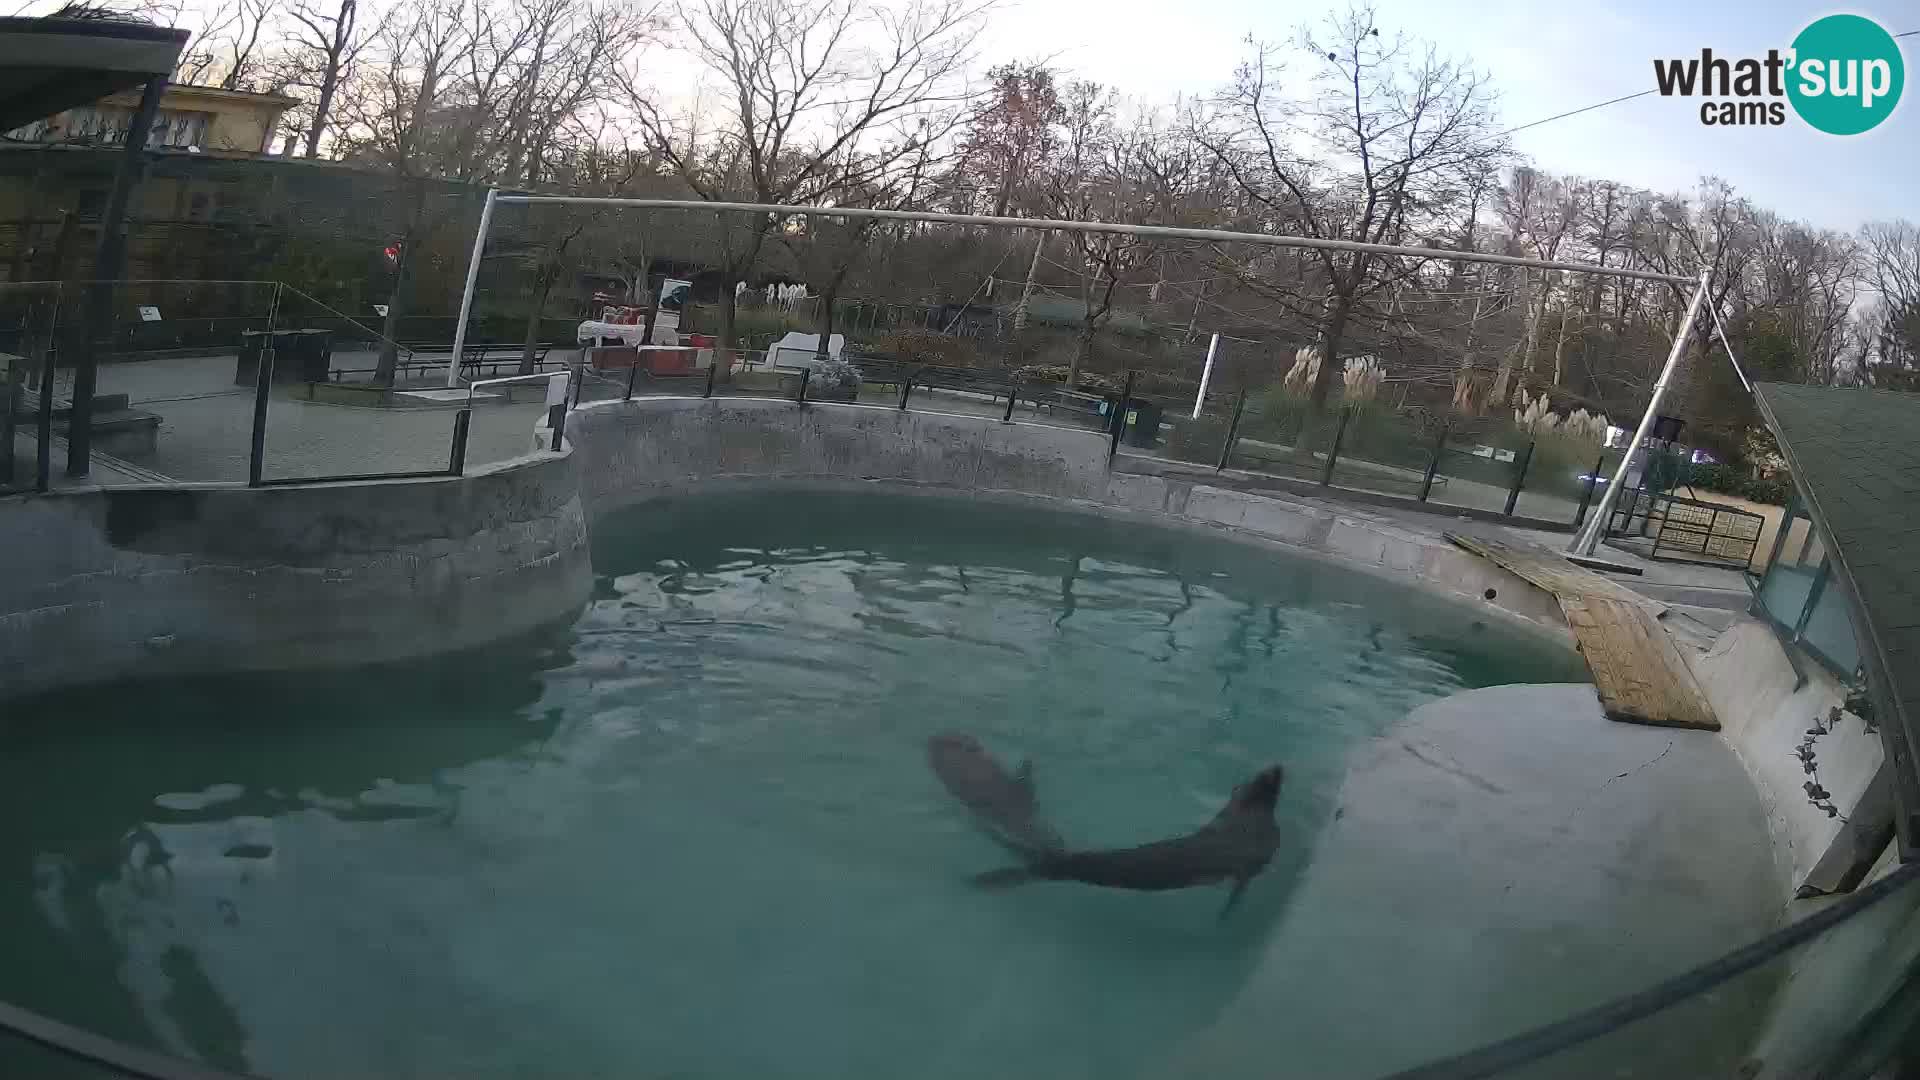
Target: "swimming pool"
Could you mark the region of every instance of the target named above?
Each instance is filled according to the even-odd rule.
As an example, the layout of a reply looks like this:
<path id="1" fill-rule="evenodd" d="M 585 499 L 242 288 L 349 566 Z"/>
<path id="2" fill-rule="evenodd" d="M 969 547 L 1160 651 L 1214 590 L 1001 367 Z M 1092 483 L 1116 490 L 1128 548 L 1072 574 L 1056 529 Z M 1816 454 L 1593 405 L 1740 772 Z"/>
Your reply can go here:
<path id="1" fill-rule="evenodd" d="M 269 1076 L 1104 1076 L 1133 1073 L 1179 1048 L 1240 993 L 1329 813 L 1349 749 L 1424 703 L 1472 686 L 1583 679 L 1573 655 L 1410 589 L 1310 560 L 1194 534 L 1032 508 L 893 494 L 737 493 L 647 503 L 595 526 L 596 596 L 577 622 L 480 651 L 402 667 L 87 688 L 11 705 L 0 778 L 16 809 L 0 839 L 0 949 L 0 998 L 130 1041 Z M 1138 894 L 1058 883 L 987 893 L 968 879 L 1008 863 L 926 768 L 929 736 L 971 732 L 1008 766 L 1030 759 L 1041 806 L 1072 847 L 1126 845 L 1186 832 L 1214 815 L 1234 785 L 1272 761 L 1285 765 L 1279 855 L 1228 920 L 1221 888 Z"/>

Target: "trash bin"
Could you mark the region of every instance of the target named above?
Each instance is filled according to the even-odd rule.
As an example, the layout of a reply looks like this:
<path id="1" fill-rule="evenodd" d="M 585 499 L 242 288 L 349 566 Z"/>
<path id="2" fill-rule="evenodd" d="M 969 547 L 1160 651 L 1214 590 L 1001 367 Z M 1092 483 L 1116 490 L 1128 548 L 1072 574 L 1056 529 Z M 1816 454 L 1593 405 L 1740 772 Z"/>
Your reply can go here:
<path id="1" fill-rule="evenodd" d="M 246 330 L 241 332 L 241 343 L 234 380 L 236 385 L 252 386 L 256 383 L 259 364 L 268 336 L 267 332 L 263 331 Z"/>
<path id="2" fill-rule="evenodd" d="M 331 346 L 331 331 L 319 329 L 304 329 L 271 332 L 249 330 L 243 331 L 234 382 L 238 385 L 254 385 L 265 348 L 270 340 L 275 352 L 272 378 L 275 383 L 325 382 L 330 380 Z"/>
<path id="3" fill-rule="evenodd" d="M 1163 410 L 1161 404 L 1133 397 L 1127 401 L 1126 420 L 1128 427 L 1126 438 L 1127 445 L 1138 448 L 1151 449 L 1157 445 Z"/>
<path id="4" fill-rule="evenodd" d="M 330 377 L 331 332 L 323 329 L 303 329 L 276 334 L 276 361 L 274 376 L 275 382 L 328 382 Z"/>

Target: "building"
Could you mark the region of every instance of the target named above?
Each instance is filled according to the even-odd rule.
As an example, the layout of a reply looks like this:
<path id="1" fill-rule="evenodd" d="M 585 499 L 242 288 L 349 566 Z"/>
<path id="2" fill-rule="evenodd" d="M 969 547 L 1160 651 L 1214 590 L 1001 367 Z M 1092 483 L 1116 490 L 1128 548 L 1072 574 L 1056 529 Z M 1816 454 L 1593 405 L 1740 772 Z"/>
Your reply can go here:
<path id="1" fill-rule="evenodd" d="M 171 83 L 164 90 L 148 147 L 193 152 L 260 154 L 269 152 L 282 116 L 299 101 L 283 95 L 253 93 Z M 139 102 L 140 90 L 125 90 L 88 105 L 71 108 L 8 132 L 6 138 L 15 142 L 96 145 L 122 145 Z"/>

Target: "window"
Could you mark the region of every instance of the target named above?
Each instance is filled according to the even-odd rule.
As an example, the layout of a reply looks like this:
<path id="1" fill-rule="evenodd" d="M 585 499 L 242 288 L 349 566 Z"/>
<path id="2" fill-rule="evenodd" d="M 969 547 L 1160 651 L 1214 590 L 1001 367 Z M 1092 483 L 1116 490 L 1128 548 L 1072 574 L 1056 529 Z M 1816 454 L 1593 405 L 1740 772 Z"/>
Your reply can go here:
<path id="1" fill-rule="evenodd" d="M 210 125 L 211 113 L 168 110 L 160 110 L 157 115 L 149 145 L 176 148 L 204 148 L 207 129 Z"/>
<path id="2" fill-rule="evenodd" d="M 1757 592 L 1759 610 L 1787 636 L 1843 678 L 1852 678 L 1861 660 L 1849 615 L 1847 596 L 1839 579 L 1835 577 L 1823 542 L 1797 495 L 1789 504 L 1780 524 L 1773 554 Z"/>

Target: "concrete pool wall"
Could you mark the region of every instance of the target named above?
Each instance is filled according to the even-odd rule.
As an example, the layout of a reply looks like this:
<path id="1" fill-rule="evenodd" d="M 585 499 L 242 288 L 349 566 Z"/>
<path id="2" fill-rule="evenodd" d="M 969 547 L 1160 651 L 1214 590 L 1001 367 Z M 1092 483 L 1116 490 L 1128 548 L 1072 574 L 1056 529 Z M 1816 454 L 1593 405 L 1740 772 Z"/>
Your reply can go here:
<path id="1" fill-rule="evenodd" d="M 398 659 L 474 646 L 574 613 L 592 588 L 584 509 L 568 458 L 550 453 L 449 478 L 256 488 L 211 484 L 66 491 L 0 500 L 0 697 L 121 678 L 346 665 Z"/>
<path id="2" fill-rule="evenodd" d="M 885 483 L 999 498 L 1039 498 L 1097 513 L 1133 517 L 1162 525 L 1203 528 L 1335 559 L 1347 566 L 1424 587 L 1567 646 L 1572 642 L 1556 602 L 1543 591 L 1432 534 L 1398 526 L 1381 515 L 1278 495 L 1246 493 L 1175 478 L 1109 470 L 1106 435 L 1096 432 L 941 413 L 766 399 L 649 398 L 589 404 L 568 417 L 567 435 L 578 461 L 581 487 L 590 515 L 715 485 L 797 481 L 822 486 Z"/>
<path id="3" fill-rule="evenodd" d="M 1431 591 L 1568 645 L 1558 605 L 1542 591 L 1439 538 L 1439 528 L 1403 527 L 1381 513 L 1109 469 L 1103 434 L 949 414 L 763 399 L 650 398 L 590 404 L 568 416 L 566 451 L 536 453 L 459 477 L 260 488 L 198 484 L 68 492 L 0 499 L 0 697 L 117 678 L 355 664 L 467 648 L 576 613 L 591 592 L 588 528 L 602 514 L 664 497 L 732 485 L 866 486 L 1048 503 L 1177 528 L 1200 529 L 1299 551 Z M 1797 883 L 1838 827 L 1804 800 L 1792 749 L 1811 716 L 1838 700 L 1838 684 L 1819 677 L 1799 689 L 1764 627 L 1737 625 L 1698 667 L 1703 687 L 1728 725 L 1722 735 L 1629 728 L 1604 722 L 1583 687 L 1553 688 L 1557 756 L 1498 691 L 1432 709 L 1371 750 L 1391 791 L 1403 770 L 1461 804 L 1568 790 L 1559 772 L 1531 785 L 1432 766 L 1427 748 L 1498 715 L 1518 753 L 1547 753 L 1553 769 L 1580 768 L 1588 845 L 1606 839 L 1599 798 L 1649 829 L 1697 828 L 1699 815 L 1662 815 L 1672 784 L 1703 798 L 1740 786 L 1725 744 L 1744 762 L 1776 844 L 1770 857 Z M 1871 776 L 1876 748 L 1849 731 L 1822 744 L 1822 780 L 1844 804 Z M 1889 970 L 1864 944 L 1805 949 L 1795 968 L 1826 987 Z M 1785 888 L 1748 862 L 1723 875 L 1742 899 L 1739 941 L 1757 934 L 1764 912 L 1786 910 Z M 1763 1037 L 1768 1065 L 1812 1056 L 1805 1001 L 1781 1002 Z M 1920 918 L 1909 906 L 1886 915 L 1887 929 L 1920 952 Z M 1650 874 L 1689 848 L 1669 835 L 1650 848 L 1636 832 L 1633 852 L 1653 851 Z M 1512 853 L 1527 864 L 1564 839 L 1527 834 Z M 1713 804 L 1728 844 L 1744 833 L 1739 806 Z M 1349 831 L 1394 822 L 1372 811 L 1350 815 Z M 1529 823 L 1533 810 L 1507 807 L 1498 821 Z M 1555 885 L 1544 858 L 1531 871 L 1544 891 Z M 1462 898 L 1485 874 L 1459 874 Z M 1597 739 L 1608 756 L 1582 758 Z M 1614 865 L 1592 857 L 1596 875 Z"/>

